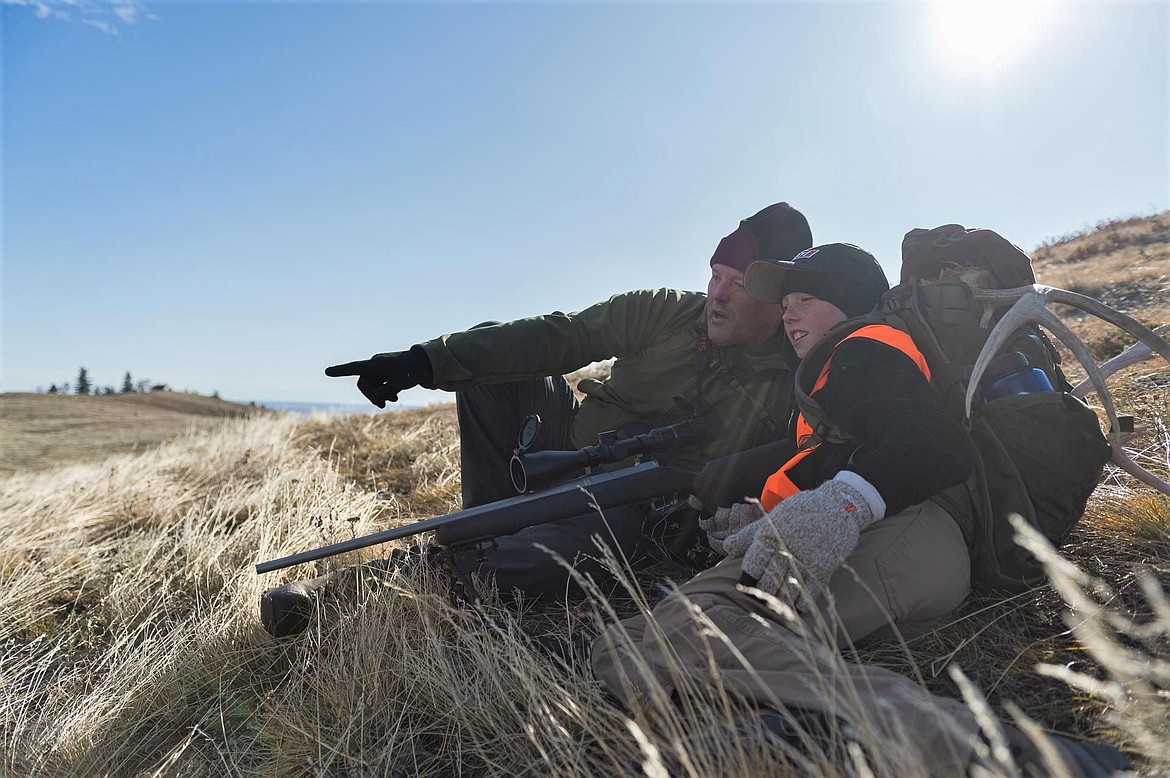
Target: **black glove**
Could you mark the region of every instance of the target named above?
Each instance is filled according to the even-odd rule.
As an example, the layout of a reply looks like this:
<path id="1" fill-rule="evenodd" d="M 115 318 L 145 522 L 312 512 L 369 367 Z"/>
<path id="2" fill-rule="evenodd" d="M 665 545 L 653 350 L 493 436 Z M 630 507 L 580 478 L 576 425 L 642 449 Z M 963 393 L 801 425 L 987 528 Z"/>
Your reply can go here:
<path id="1" fill-rule="evenodd" d="M 424 350 L 417 345 L 406 351 L 377 354 L 368 359 L 327 367 L 324 374 L 331 377 L 358 376 L 357 387 L 370 402 L 380 408 L 385 408 L 387 401 L 396 402 L 400 391 L 421 385 L 431 388 L 433 381 L 432 367 Z"/>
<path id="2" fill-rule="evenodd" d="M 789 440 L 785 439 L 738 452 L 709 462 L 699 473 L 696 479 L 694 496 L 701 505 L 703 513 L 713 513 L 719 508 L 745 502 L 745 498 L 758 498 L 766 481 L 778 468 L 795 454 L 795 446 Z"/>

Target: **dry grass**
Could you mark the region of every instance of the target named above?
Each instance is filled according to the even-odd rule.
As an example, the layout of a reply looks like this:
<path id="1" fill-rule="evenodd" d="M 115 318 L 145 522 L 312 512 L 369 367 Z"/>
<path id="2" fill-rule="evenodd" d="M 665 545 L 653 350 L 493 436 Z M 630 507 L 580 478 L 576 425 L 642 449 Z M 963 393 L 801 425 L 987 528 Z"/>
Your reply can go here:
<path id="1" fill-rule="evenodd" d="M 345 477 L 373 492 L 386 503 L 390 517 L 422 516 L 449 512 L 460 508 L 459 447 L 458 427 L 453 403 L 373 416 L 318 417 L 301 426 L 299 434 L 303 443 L 316 451 Z"/>
<path id="2" fill-rule="evenodd" d="M 152 392 L 97 396 L 21 393 L 0 393 L 0 473 L 10 473 L 22 469 L 41 469 L 65 462 L 101 461 L 111 454 L 144 449 L 174 438 L 191 429 L 211 429 L 227 418 L 236 418 L 253 413 L 256 409 L 211 397 L 175 392 Z"/>
<path id="3" fill-rule="evenodd" d="M 153 451 L 0 480 L 0 577 L 5 593 L 0 609 L 0 772 L 11 774 L 275 775 L 634 774 L 644 762 L 678 775 L 751 774 L 835 775 L 850 771 L 858 755 L 845 747 L 804 756 L 743 729 L 736 702 L 696 689 L 687 709 L 670 707 L 631 719 L 609 701 L 583 667 L 565 669 L 533 649 L 524 628 L 534 620 L 490 600 L 481 613 L 452 607 L 428 572 L 399 571 L 387 580 L 361 578 L 357 597 L 329 607 L 309 635 L 283 642 L 272 639 L 257 624 L 256 603 L 262 589 L 279 581 L 252 573 L 254 562 L 415 518 L 366 486 L 383 473 L 412 494 L 452 494 L 449 408 L 302 423 L 286 417 L 230 421 L 217 431 L 190 435 Z M 958 662 L 1000 711 L 1013 698 L 1028 714 L 1065 732 L 1098 734 L 1148 758 L 1149 771 L 1170 769 L 1170 760 L 1158 750 L 1168 709 L 1163 676 L 1142 677 L 1141 710 L 1097 689 L 1086 693 L 1065 678 L 1036 675 L 1037 663 L 1070 667 L 1104 683 L 1133 684 L 1113 670 L 1084 635 L 1071 634 L 1061 621 L 1064 601 L 1048 588 L 1004 605 L 971 606 L 962 621 L 931 637 L 873 652 L 870 659 L 920 675 L 944 692 L 957 693 L 944 668 Z M 1166 502 L 1129 488 L 1103 492 L 1072 555 L 1115 592 L 1103 597 L 1108 628 L 1138 621 L 1124 647 L 1151 662 L 1165 662 L 1169 622 L 1135 571 L 1139 560 L 1167 583 Z M 651 605 L 635 588 L 626 600 L 612 602 L 599 595 L 573 610 L 550 608 L 537 620 L 564 636 L 597 634 L 603 619 Z M 866 753 L 877 775 L 924 775 L 883 722 L 874 722 Z M 337 458 L 338 445 L 364 439 L 362 454 Z M 315 576 L 322 568 L 311 564 L 287 572 L 287 577 Z M 358 560 L 351 554 L 330 564 L 343 567 Z M 402 432 L 429 429 L 419 442 Z M 1143 518 L 1129 522 L 1120 506 Z"/>
<path id="4" fill-rule="evenodd" d="M 1170 323 L 1170 212 L 1163 212 L 1156 215 L 1104 222 L 1093 230 L 1067 236 L 1058 242 L 1042 246 L 1033 252 L 1033 262 L 1039 282 L 1092 296 L 1150 326 Z M 1101 357 L 1113 356 L 1132 343 L 1132 339 L 1117 334 L 1110 326 L 1074 311 L 1062 311 L 1077 334 Z"/>
<path id="5" fill-rule="evenodd" d="M 634 584 L 621 600 L 594 594 L 580 605 L 520 613 L 490 599 L 479 612 L 451 606 L 442 583 L 423 569 L 353 577 L 354 595 L 333 601 L 306 636 L 274 641 L 258 625 L 257 602 L 264 587 L 361 562 L 359 553 L 262 577 L 253 573 L 253 563 L 446 511 L 458 503 L 457 433 L 450 405 L 398 413 L 300 421 L 283 415 L 217 422 L 214 431 L 193 431 L 145 451 L 0 478 L 0 774 L 8 775 L 667 775 L 925 775 L 890 721 L 862 721 L 867 764 L 844 741 L 802 756 L 736 721 L 741 704 L 696 685 L 683 707 L 665 704 L 628 716 L 610 701 L 583 666 L 563 667 L 535 650 L 527 634 L 536 625 L 566 638 L 594 636 L 604 622 L 652 604 Z M 911 642 L 866 645 L 863 658 L 912 675 L 940 693 L 958 697 L 957 666 L 1006 718 L 1016 708 L 1060 732 L 1098 737 L 1127 749 L 1145 774 L 1170 774 L 1170 603 L 1170 501 L 1110 472 L 1063 557 L 1035 548 L 1050 564 L 1052 584 L 1008 600 L 975 598 L 952 624 Z M 1165 474 L 1167 404 L 1165 371 L 1148 370 L 1120 379 L 1126 407 L 1136 407 L 1154 432 L 1136 446 L 1139 457 Z M 1011 766 L 990 764 L 988 775 L 1010 774 Z"/>
<path id="6" fill-rule="evenodd" d="M 620 715 L 579 677 L 562 674 L 531 652 L 512 612 L 498 610 L 491 621 L 450 607 L 425 576 L 397 578 L 364 594 L 368 605 L 328 613 L 320 630 L 300 641 L 278 643 L 261 630 L 256 619 L 257 596 L 270 583 L 250 570 L 255 561 L 375 529 L 375 518 L 385 519 L 385 501 L 340 476 L 319 450 L 308 449 L 292 418 L 266 418 L 228 424 L 218 432 L 188 437 L 144 454 L 9 478 L 0 484 L 3 602 L 0 606 L 0 772 L 15 774 L 328 774 L 357 772 L 446 775 L 469 772 L 545 772 L 551 758 L 580 766 L 592 764 L 581 752 L 612 729 L 625 730 Z M 442 472 L 418 470 L 419 488 L 441 491 Z"/>

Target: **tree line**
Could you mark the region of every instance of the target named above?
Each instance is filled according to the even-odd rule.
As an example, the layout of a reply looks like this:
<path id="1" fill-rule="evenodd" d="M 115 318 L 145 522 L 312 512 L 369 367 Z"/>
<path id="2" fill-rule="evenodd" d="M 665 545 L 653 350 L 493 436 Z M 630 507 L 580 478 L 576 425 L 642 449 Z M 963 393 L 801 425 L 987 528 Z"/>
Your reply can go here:
<path id="1" fill-rule="evenodd" d="M 52 383 L 46 391 L 43 386 L 36 389 L 37 393 L 60 394 L 95 395 L 108 395 L 170 391 L 175 391 L 168 384 L 157 382 L 147 379 L 135 381 L 130 371 L 125 372 L 120 390 L 111 385 L 102 387 L 95 384 L 90 377 L 88 370 L 82 365 L 74 382 Z M 216 390 L 209 395 L 214 398 L 220 399 L 220 393 Z M 199 395 L 199 393 L 184 389 L 183 393 Z"/>
<path id="2" fill-rule="evenodd" d="M 116 390 L 113 386 L 100 387 L 93 383 L 86 368 L 82 366 L 74 383 L 65 382 L 59 385 L 55 383 L 50 385 L 47 392 L 53 394 L 104 395 L 166 391 L 170 388 L 167 384 L 154 382 L 148 379 L 135 381 L 130 371 L 125 373 L 120 390 Z"/>

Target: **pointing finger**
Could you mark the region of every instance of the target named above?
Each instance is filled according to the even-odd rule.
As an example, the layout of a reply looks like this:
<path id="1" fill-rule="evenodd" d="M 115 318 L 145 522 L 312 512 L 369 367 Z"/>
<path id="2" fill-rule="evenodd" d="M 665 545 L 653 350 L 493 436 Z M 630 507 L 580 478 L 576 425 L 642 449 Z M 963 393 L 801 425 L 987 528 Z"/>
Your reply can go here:
<path id="1" fill-rule="evenodd" d="M 325 375 L 331 377 L 337 377 L 361 375 L 368 367 L 372 360 L 360 360 L 352 362 L 332 366 L 325 368 Z"/>

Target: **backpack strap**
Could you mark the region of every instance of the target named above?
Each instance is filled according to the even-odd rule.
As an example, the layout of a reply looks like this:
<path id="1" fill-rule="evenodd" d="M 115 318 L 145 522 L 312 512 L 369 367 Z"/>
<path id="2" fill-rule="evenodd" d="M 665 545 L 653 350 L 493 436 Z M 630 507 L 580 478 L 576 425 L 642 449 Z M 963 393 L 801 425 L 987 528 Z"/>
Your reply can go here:
<path id="1" fill-rule="evenodd" d="M 912 279 L 892 288 L 883 298 L 879 308 L 880 314 L 907 331 L 927 359 L 933 374 L 932 381 L 954 411 L 961 408 L 974 367 L 992 328 L 1002 314 L 1002 310 L 985 322 L 985 307 L 975 299 L 971 287 L 959 280 L 928 282 Z M 1046 373 L 1054 387 L 1063 389 L 1068 385 L 1059 369 L 1060 357 L 1043 331 L 1033 323 L 1016 332 L 1003 350 L 1024 352 L 1030 364 Z"/>
<path id="2" fill-rule="evenodd" d="M 778 422 L 769 408 L 754 395 L 748 388 L 759 379 L 760 374 L 742 352 L 724 348 L 719 361 L 727 376 L 729 385 L 736 389 L 752 406 L 759 415 L 759 422 L 772 436 L 782 434 L 786 427 L 783 422 Z"/>
<path id="3" fill-rule="evenodd" d="M 848 336 L 865 326 L 879 321 L 870 315 L 848 320 L 830 329 L 825 335 L 800 361 L 795 374 L 793 396 L 797 419 L 803 419 L 810 429 L 806 435 L 797 437 L 798 450 L 815 447 L 824 441 L 836 444 L 852 441 L 852 436 L 826 417 L 819 403 L 813 396 L 820 378 L 837 346 Z"/>
<path id="4" fill-rule="evenodd" d="M 673 396 L 674 406 L 656 420 L 652 426 L 665 426 L 681 419 L 683 414 L 692 419 L 700 419 L 707 424 L 709 436 L 720 422 L 719 416 L 704 399 L 704 382 L 712 376 L 720 376 L 752 405 L 758 415 L 758 423 L 772 435 L 780 434 L 785 428 L 768 407 L 756 397 L 750 389 L 752 382 L 758 379 L 760 374 L 752 368 L 747 359 L 733 350 L 722 349 L 720 354 L 716 356 L 716 345 L 711 341 L 705 325 L 695 324 L 684 335 L 690 341 L 693 352 L 692 362 L 695 376 L 694 385 L 685 392 Z M 701 462 L 706 462 L 701 438 L 698 444 L 698 457 Z M 666 342 L 673 345 L 681 338 L 677 337 Z"/>
<path id="5" fill-rule="evenodd" d="M 827 382 L 831 360 L 836 349 L 845 341 L 854 338 L 865 338 L 887 345 L 904 354 L 913 361 L 926 379 L 930 381 L 931 373 L 925 358 L 905 331 L 872 316 L 848 320 L 830 330 L 801 361 L 797 374 L 794 391 L 797 408 L 795 423 L 797 451 L 784 465 L 766 480 L 759 501 L 765 510 L 770 510 L 784 499 L 800 491 L 788 474 L 797 464 L 825 442 L 832 444 L 844 444 L 854 440 L 853 436 L 826 417 L 815 395 Z"/>
<path id="6" fill-rule="evenodd" d="M 977 331 L 979 313 L 982 307 L 975 299 L 969 286 L 961 282 L 923 284 L 915 279 L 900 284 L 884 296 L 879 310 L 888 321 L 895 322 L 909 333 L 931 367 L 933 381 L 945 397 L 955 385 L 964 392 L 972 374 L 974 363 L 983 342 L 973 343 L 975 350 L 973 355 L 947 353 L 950 349 L 940 341 L 931 324 L 932 322 L 957 329 L 969 328 L 972 332 Z"/>
<path id="7" fill-rule="evenodd" d="M 814 446 L 822 442 L 843 443 L 854 438 L 828 418 L 814 396 L 827 380 L 830 360 L 838 347 L 846 340 L 856 337 L 864 337 L 892 346 L 912 359 L 926 378 L 931 380 L 931 369 L 927 360 L 906 328 L 898 326 L 899 320 L 888 321 L 882 314 L 873 314 L 850 319 L 829 330 L 826 334 L 801 361 L 796 374 L 794 394 L 797 407 L 796 430 L 796 443 L 802 448 Z"/>
<path id="8" fill-rule="evenodd" d="M 857 329 L 841 338 L 834 348 L 833 355 L 844 341 L 856 338 L 869 339 L 891 347 L 901 352 L 911 359 L 929 382 L 931 373 L 927 362 L 908 334 L 901 330 L 886 324 L 868 324 Z M 814 430 L 803 415 L 798 414 L 796 421 L 796 443 L 801 444 L 806 440 L 812 438 Z M 829 362 L 825 363 L 811 389 L 807 394 L 811 400 L 827 382 L 832 356 Z"/>

